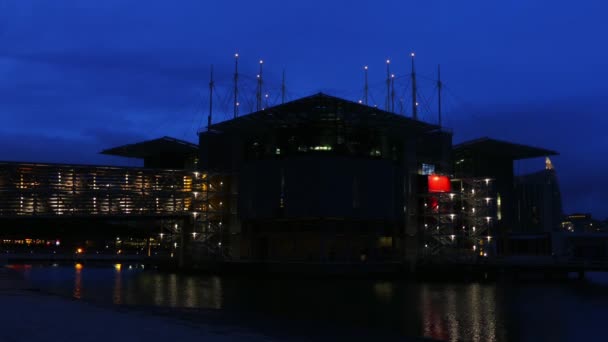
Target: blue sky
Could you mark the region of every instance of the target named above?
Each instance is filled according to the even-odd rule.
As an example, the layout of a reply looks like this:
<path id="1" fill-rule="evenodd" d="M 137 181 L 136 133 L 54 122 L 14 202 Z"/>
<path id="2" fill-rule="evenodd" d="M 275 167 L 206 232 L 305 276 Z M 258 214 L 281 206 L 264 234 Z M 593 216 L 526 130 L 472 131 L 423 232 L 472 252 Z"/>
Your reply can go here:
<path id="1" fill-rule="evenodd" d="M 445 124 L 453 130 L 455 143 L 484 135 L 554 149 L 562 154 L 553 159 L 561 182 L 566 212 L 589 211 L 600 217 L 608 216 L 608 169 L 607 150 L 608 66 L 608 21 L 604 20 L 608 5 L 603 1 L 517 0 L 506 2 L 482 1 L 280 1 L 242 1 L 28 0 L 0 0 L 0 145 L 0 160 L 13 160 L 92 163 L 134 163 L 96 154 L 105 147 L 168 135 L 196 142 L 196 131 L 206 119 L 209 65 L 215 64 L 217 86 L 216 119 L 228 118 L 228 98 L 234 52 L 239 52 L 243 79 L 244 107 L 253 99 L 253 83 L 259 58 L 264 59 L 267 90 L 275 99 L 282 69 L 286 68 L 288 98 L 293 99 L 321 91 L 355 100 L 362 98 L 362 66 L 369 65 L 373 102 L 383 105 L 385 60 L 390 57 L 392 70 L 399 78 L 396 85 L 408 116 L 409 52 L 416 51 L 421 94 L 425 103 L 420 116 L 427 121 L 435 121 L 433 77 L 440 62 L 445 86 Z M 519 164 L 519 171 L 543 167 L 542 159 Z"/>

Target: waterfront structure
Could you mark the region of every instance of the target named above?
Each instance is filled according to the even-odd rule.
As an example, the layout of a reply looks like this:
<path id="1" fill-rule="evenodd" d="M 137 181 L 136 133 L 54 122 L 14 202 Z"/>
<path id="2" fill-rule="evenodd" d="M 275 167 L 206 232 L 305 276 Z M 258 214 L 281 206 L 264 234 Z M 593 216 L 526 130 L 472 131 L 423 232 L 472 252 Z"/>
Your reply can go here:
<path id="1" fill-rule="evenodd" d="M 229 239 L 233 258 L 251 260 L 336 261 L 387 260 L 402 260 L 407 253 L 416 254 L 418 246 L 418 172 L 423 164 L 432 165 L 436 172 L 450 174 L 451 133 L 442 131 L 440 127 L 374 108 L 323 94 L 318 94 L 209 126 L 209 130 L 200 134 L 201 168 L 226 175 L 232 185 L 231 211 L 236 212 L 236 219 L 224 233 L 224 239 Z"/>
<path id="2" fill-rule="evenodd" d="M 39 247 L 82 248 L 87 245 L 97 251 L 109 249 L 124 250 L 126 246 L 139 246 L 146 253 L 150 253 L 150 245 L 160 245 L 162 238 L 169 244 L 190 218 L 189 212 L 192 204 L 192 188 L 198 186 L 200 181 L 193 169 L 185 169 L 186 164 L 193 167 L 197 149 L 196 145 L 168 138 L 163 138 L 103 151 L 102 153 L 144 158 L 144 167 L 121 167 L 111 166 L 13 162 L 0 162 L 0 218 L 2 222 L 2 238 L 0 242 L 7 250 Z"/>
<path id="3" fill-rule="evenodd" d="M 513 160 L 553 155 L 553 151 L 486 138 L 465 142 L 452 148 L 452 133 L 437 126 L 387 111 L 323 94 L 317 94 L 213 124 L 210 119 L 207 129 L 200 132 L 198 145 L 166 137 L 107 149 L 101 153 L 143 160 L 144 168 L 13 163 L 0 164 L 0 218 L 19 224 L 25 217 L 47 220 L 69 218 L 68 222 L 93 218 L 108 218 L 102 222 L 124 223 L 137 217 L 148 228 L 140 231 L 147 246 L 166 237 L 164 241 L 198 259 L 213 256 L 236 261 L 381 262 L 414 262 L 419 258 L 440 256 L 455 257 L 485 256 L 508 251 L 509 236 L 517 231 L 518 213 L 529 209 L 527 202 L 518 206 Z"/>
<path id="4" fill-rule="evenodd" d="M 464 179 L 463 184 L 470 183 L 485 184 L 492 185 L 486 188 L 480 187 L 487 192 L 477 198 L 488 205 L 484 214 L 477 214 L 485 218 L 487 225 L 482 228 L 488 231 L 488 241 L 495 237 L 495 254 L 510 254 L 527 253 L 526 248 L 521 249 L 521 245 L 533 241 L 534 249 L 540 250 L 543 254 L 550 253 L 550 234 L 536 231 L 531 234 L 529 222 L 521 218 L 535 217 L 542 208 L 544 217 L 537 223 L 549 226 L 556 225 L 555 221 L 548 222 L 549 218 L 559 217 L 561 213 L 561 197 L 553 168 L 542 173 L 554 181 L 546 191 L 551 194 L 540 198 L 523 197 L 526 189 L 536 186 L 539 176 L 516 177 L 514 171 L 514 162 L 519 160 L 544 157 L 556 155 L 557 152 L 545 149 L 492 139 L 486 137 L 462 143 L 454 147 L 454 173 L 456 179 Z M 540 208 L 539 201 L 551 203 Z M 469 194 L 473 195 L 474 188 Z"/>

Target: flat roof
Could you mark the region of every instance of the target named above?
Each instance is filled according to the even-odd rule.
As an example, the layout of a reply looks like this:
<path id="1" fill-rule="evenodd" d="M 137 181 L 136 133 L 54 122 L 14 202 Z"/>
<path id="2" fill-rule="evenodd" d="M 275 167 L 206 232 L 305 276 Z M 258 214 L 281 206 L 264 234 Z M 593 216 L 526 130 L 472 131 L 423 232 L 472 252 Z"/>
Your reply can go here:
<path id="1" fill-rule="evenodd" d="M 165 136 L 157 139 L 150 140 L 119 146 L 101 151 L 101 154 L 143 159 L 148 157 L 168 154 L 181 155 L 186 155 L 194 153 L 198 150 L 198 145 L 185 141 Z"/>
<path id="2" fill-rule="evenodd" d="M 454 146 L 453 151 L 458 152 L 471 151 L 476 153 L 498 155 L 514 160 L 526 159 L 549 156 L 558 155 L 559 153 L 555 151 L 537 147 L 498 140 L 486 137 L 472 140 L 461 143 Z"/>
<path id="3" fill-rule="evenodd" d="M 410 118 L 380 109 L 322 93 L 318 93 L 311 96 L 301 98 L 282 104 L 211 125 L 209 131 L 223 131 L 245 129 L 266 129 L 272 127 L 285 127 L 296 126 L 308 123 L 321 123 L 339 120 L 354 125 L 379 126 L 391 128 L 406 128 L 424 131 L 440 130 L 439 126 Z"/>

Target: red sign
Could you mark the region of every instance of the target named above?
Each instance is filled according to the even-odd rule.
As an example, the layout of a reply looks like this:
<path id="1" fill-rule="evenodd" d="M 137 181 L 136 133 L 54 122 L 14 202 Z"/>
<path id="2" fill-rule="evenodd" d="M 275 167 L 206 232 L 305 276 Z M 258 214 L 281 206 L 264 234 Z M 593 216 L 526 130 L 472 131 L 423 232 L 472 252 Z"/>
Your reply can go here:
<path id="1" fill-rule="evenodd" d="M 433 175 L 429 175 L 428 178 L 428 189 L 429 193 L 448 192 L 452 191 L 451 190 L 451 183 L 448 177 L 447 176 Z"/>

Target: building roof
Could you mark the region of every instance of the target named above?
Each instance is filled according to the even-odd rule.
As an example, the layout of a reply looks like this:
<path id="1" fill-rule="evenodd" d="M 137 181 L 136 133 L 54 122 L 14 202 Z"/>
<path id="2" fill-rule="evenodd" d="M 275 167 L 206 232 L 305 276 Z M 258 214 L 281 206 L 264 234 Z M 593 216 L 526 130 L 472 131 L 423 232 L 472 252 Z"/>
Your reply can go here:
<path id="1" fill-rule="evenodd" d="M 476 153 L 497 155 L 514 160 L 524 159 L 548 156 L 559 155 L 556 151 L 525 145 L 503 141 L 486 137 L 468 141 L 458 144 L 453 147 L 453 150 L 458 153 L 459 152 L 471 151 Z"/>
<path id="2" fill-rule="evenodd" d="M 100 152 L 101 154 L 143 159 L 148 157 L 168 154 L 179 155 L 186 155 L 194 153 L 198 150 L 198 145 L 185 141 L 165 136 L 161 138 L 134 143 L 120 146 L 104 150 Z"/>
<path id="3" fill-rule="evenodd" d="M 365 105 L 322 93 L 302 98 L 225 121 L 210 125 L 210 131 L 221 131 L 245 129 L 266 129 L 272 127 L 284 127 L 297 126 L 308 123 L 325 123 L 339 120 L 352 125 L 365 125 L 371 127 L 407 128 L 425 131 L 439 130 L 439 126 L 412 119 L 407 117 Z"/>

